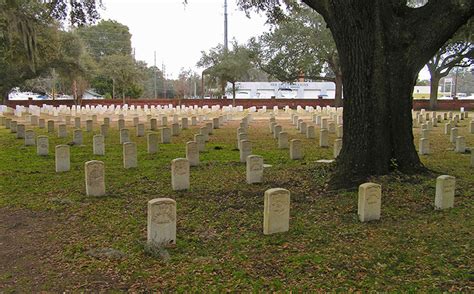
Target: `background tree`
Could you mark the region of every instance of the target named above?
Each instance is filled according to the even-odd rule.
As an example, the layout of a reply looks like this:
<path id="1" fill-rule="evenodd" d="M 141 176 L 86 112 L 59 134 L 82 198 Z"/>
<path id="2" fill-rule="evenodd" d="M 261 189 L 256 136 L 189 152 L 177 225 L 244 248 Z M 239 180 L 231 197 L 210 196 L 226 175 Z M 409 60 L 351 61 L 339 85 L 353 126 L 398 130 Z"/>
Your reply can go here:
<path id="1" fill-rule="evenodd" d="M 474 64 L 474 21 L 470 21 L 467 25 L 460 29 L 453 38 L 452 38 L 445 44 L 440 49 L 427 64 L 428 69 L 431 77 L 430 82 L 430 108 L 434 111 L 437 107 L 438 89 L 439 87 L 440 79 L 446 77 L 454 67 L 469 67 Z"/>
<path id="2" fill-rule="evenodd" d="M 342 74 L 336 47 L 330 31 L 321 15 L 306 6 L 302 6 L 291 10 L 284 19 L 275 21 L 272 31 L 265 33 L 257 40 L 251 41 L 252 46 L 258 53 L 258 63 L 259 67 L 272 76 L 281 81 L 288 82 L 295 82 L 302 78 L 309 80 L 320 80 L 334 82 L 336 86 L 335 98 L 336 106 L 342 106 Z M 326 70 L 327 74 L 323 74 Z"/>
<path id="3" fill-rule="evenodd" d="M 233 103 L 235 106 L 236 86 L 236 82 L 243 79 L 248 79 L 250 70 L 255 67 L 253 61 L 255 57 L 254 52 L 246 47 L 238 44 L 234 41 L 232 45 L 232 50 L 228 51 L 224 50 L 222 45 L 213 48 L 207 53 L 203 51 L 201 58 L 197 64 L 198 66 L 207 68 L 206 73 L 212 78 L 219 81 L 225 88 L 225 83 L 228 82 L 232 84 L 232 89 Z"/>
<path id="4" fill-rule="evenodd" d="M 413 104 L 412 99 L 413 88 L 420 70 L 455 32 L 471 18 L 474 12 L 474 0 L 430 0 L 423 6 L 415 8 L 407 6 L 407 0 L 302 0 L 310 7 L 322 15 L 332 33 L 338 52 L 343 76 L 344 92 L 344 124 L 343 147 L 336 161 L 336 171 L 330 182 L 333 187 L 354 185 L 364 181 L 371 175 L 386 174 L 395 169 L 405 173 L 422 172 L 424 168 L 419 158 L 413 142 L 412 123 L 411 113 Z M 249 9 L 255 7 L 259 10 L 265 10 L 277 16 L 282 9 L 283 2 L 296 5 L 295 1 L 287 0 L 240 0 L 241 7 Z"/>
<path id="5" fill-rule="evenodd" d="M 123 55 L 110 55 L 102 58 L 99 64 L 101 69 L 101 76 L 102 76 L 112 81 L 113 85 L 113 90 L 112 98 L 117 90 L 121 95 L 124 102 L 126 96 L 137 97 L 141 96 L 141 92 L 142 90 L 140 82 L 142 78 L 141 73 L 131 56 Z"/>

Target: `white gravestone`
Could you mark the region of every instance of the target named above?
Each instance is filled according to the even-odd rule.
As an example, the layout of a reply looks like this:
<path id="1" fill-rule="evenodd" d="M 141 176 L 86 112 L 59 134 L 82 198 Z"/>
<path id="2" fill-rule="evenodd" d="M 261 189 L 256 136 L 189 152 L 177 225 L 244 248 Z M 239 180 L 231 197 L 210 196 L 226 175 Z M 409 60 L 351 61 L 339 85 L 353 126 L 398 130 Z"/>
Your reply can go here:
<path id="1" fill-rule="evenodd" d="M 435 209 L 441 210 L 442 209 L 452 208 L 454 205 L 455 183 L 456 181 L 455 177 L 447 175 L 442 175 L 437 178 L 436 185 L 435 205 Z"/>
<path id="2" fill-rule="evenodd" d="M 99 134 L 93 136 L 93 154 L 96 155 L 105 155 L 105 147 L 104 136 Z"/>
<path id="3" fill-rule="evenodd" d="M 156 247 L 164 247 L 176 245 L 176 202 L 169 198 L 158 198 L 148 201 L 147 224 L 147 242 L 149 246 Z"/>
<path id="4" fill-rule="evenodd" d="M 280 138 L 279 137 L 280 132 L 282 132 L 282 126 L 280 125 L 276 125 L 274 126 L 273 137 L 276 139 Z"/>
<path id="5" fill-rule="evenodd" d="M 161 128 L 161 143 L 163 144 L 167 144 L 171 143 L 171 129 L 166 127 L 162 127 L 164 128 Z"/>
<path id="6" fill-rule="evenodd" d="M 120 144 L 124 144 L 125 143 L 130 142 L 130 134 L 129 129 L 122 128 L 124 129 L 120 129 Z"/>
<path id="7" fill-rule="evenodd" d="M 340 152 L 342 149 L 342 141 L 343 143 L 342 139 L 335 139 L 334 143 L 333 152 L 334 158 L 337 158 L 339 156 Z"/>
<path id="8" fill-rule="evenodd" d="M 246 179 L 248 184 L 259 183 L 263 182 L 262 181 L 263 175 L 263 158 L 262 156 L 254 155 L 248 155 L 246 161 Z"/>
<path id="9" fill-rule="evenodd" d="M 315 130 L 315 126 L 311 125 L 307 127 L 306 134 L 306 138 L 310 139 L 314 139 L 316 136 Z"/>
<path id="10" fill-rule="evenodd" d="M 298 160 L 303 158 L 302 141 L 298 139 L 292 139 L 290 142 L 290 159 L 294 160 Z"/>
<path id="11" fill-rule="evenodd" d="M 289 147 L 289 142 L 288 133 L 286 132 L 280 132 L 278 138 L 278 148 L 281 149 L 288 149 Z"/>
<path id="12" fill-rule="evenodd" d="M 58 127 L 58 138 L 66 138 L 67 136 L 67 128 L 66 124 L 59 124 Z"/>
<path id="13" fill-rule="evenodd" d="M 17 124 L 17 129 L 16 138 L 19 139 L 25 139 L 25 136 L 26 128 L 24 124 Z"/>
<path id="14" fill-rule="evenodd" d="M 194 140 L 197 144 L 198 151 L 201 152 L 205 151 L 205 144 L 204 135 L 200 134 L 195 134 L 194 136 Z"/>
<path id="15" fill-rule="evenodd" d="M 123 165 L 125 169 L 134 168 L 138 167 L 137 154 L 137 148 L 136 143 L 132 142 L 127 142 L 123 144 Z"/>
<path id="16" fill-rule="evenodd" d="M 193 141 L 191 141 L 186 143 L 186 158 L 189 162 L 190 166 L 198 166 L 200 161 L 199 158 L 199 153 L 198 146 L 197 142 Z"/>
<path id="17" fill-rule="evenodd" d="M 290 193 L 288 190 L 279 188 L 274 188 L 265 191 L 264 200 L 264 210 L 263 233 L 266 235 L 289 231 L 290 202 Z"/>
<path id="18" fill-rule="evenodd" d="M 70 149 L 69 145 L 57 145 L 55 148 L 55 166 L 56 172 L 60 172 L 69 171 L 70 169 Z"/>
<path id="19" fill-rule="evenodd" d="M 105 180 L 104 163 L 101 161 L 93 160 L 85 163 L 85 172 L 86 194 L 88 196 L 101 196 L 105 195 Z"/>
<path id="20" fill-rule="evenodd" d="M 150 130 L 154 131 L 157 130 L 157 120 L 156 118 L 152 118 L 151 120 L 150 118 Z"/>
<path id="21" fill-rule="evenodd" d="M 171 161 L 171 171 L 172 189 L 176 191 L 179 190 L 185 190 L 189 189 L 190 185 L 190 165 L 188 160 L 184 158 L 178 158 Z"/>
<path id="22" fill-rule="evenodd" d="M 77 129 L 73 131 L 73 143 L 76 145 L 82 145 L 83 143 L 83 138 L 82 131 L 81 129 Z"/>
<path id="23" fill-rule="evenodd" d="M 147 150 L 148 154 L 155 154 L 157 153 L 159 148 L 158 141 L 159 138 L 157 133 L 148 133 L 147 136 Z"/>
<path id="24" fill-rule="evenodd" d="M 429 140 L 426 138 L 420 138 L 419 143 L 419 154 L 421 155 L 425 155 L 429 154 Z"/>
<path id="25" fill-rule="evenodd" d="M 327 129 L 321 129 L 320 131 L 320 135 L 319 146 L 322 147 L 327 147 L 329 146 L 328 131 Z"/>
<path id="26" fill-rule="evenodd" d="M 459 153 L 463 153 L 466 152 L 466 144 L 465 137 L 461 136 L 457 136 L 456 139 L 456 141 L 455 152 Z"/>
<path id="27" fill-rule="evenodd" d="M 456 139 L 458 135 L 458 128 L 451 128 L 450 137 L 450 141 L 451 143 L 455 143 L 456 141 Z"/>
<path id="28" fill-rule="evenodd" d="M 86 120 L 86 132 L 92 132 L 93 128 L 93 120 Z"/>
<path id="29" fill-rule="evenodd" d="M 47 136 L 38 136 L 37 139 L 37 155 L 42 156 L 47 156 L 49 153 L 49 141 Z"/>
<path id="30" fill-rule="evenodd" d="M 248 140 L 241 140 L 240 143 L 240 162 L 246 162 L 247 156 L 251 155 L 252 151 L 252 149 L 251 142 Z"/>
<path id="31" fill-rule="evenodd" d="M 373 183 L 364 183 L 359 186 L 358 199 L 358 214 L 360 222 L 365 222 L 380 219 L 381 211 L 381 185 Z"/>
<path id="32" fill-rule="evenodd" d="M 173 123 L 171 127 L 171 130 L 172 136 L 179 136 L 180 132 L 180 128 L 178 123 Z"/>
<path id="33" fill-rule="evenodd" d="M 136 127 L 136 136 L 139 137 L 143 137 L 145 134 L 145 125 L 142 123 L 138 123 Z"/>
<path id="34" fill-rule="evenodd" d="M 26 130 L 25 133 L 25 146 L 34 146 L 36 143 L 35 132 L 32 130 Z"/>

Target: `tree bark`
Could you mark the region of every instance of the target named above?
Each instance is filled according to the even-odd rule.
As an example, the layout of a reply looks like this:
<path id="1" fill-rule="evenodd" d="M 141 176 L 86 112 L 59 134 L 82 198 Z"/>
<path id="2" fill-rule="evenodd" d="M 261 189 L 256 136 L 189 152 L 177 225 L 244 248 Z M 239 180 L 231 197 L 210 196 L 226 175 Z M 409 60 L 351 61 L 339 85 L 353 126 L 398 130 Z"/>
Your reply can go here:
<path id="1" fill-rule="evenodd" d="M 438 89 L 440 80 L 440 76 L 439 76 L 435 74 L 433 75 L 432 73 L 430 81 L 430 110 L 435 110 L 437 109 Z"/>
<path id="2" fill-rule="evenodd" d="M 234 107 L 235 107 L 236 91 L 235 82 L 232 82 L 232 86 L 233 100 L 232 102 Z"/>

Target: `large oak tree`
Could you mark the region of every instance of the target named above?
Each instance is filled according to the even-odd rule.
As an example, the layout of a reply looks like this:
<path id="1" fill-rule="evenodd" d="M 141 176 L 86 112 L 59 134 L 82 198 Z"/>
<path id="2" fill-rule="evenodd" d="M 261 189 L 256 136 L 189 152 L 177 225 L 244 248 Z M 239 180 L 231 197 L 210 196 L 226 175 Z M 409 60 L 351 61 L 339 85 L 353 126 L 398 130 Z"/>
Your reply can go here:
<path id="1" fill-rule="evenodd" d="M 428 0 L 426 5 L 417 8 L 409 7 L 406 0 L 304 0 L 302 1 L 322 15 L 333 35 L 338 51 L 343 75 L 344 93 L 344 125 L 343 148 L 337 160 L 337 170 L 331 182 L 336 186 L 353 185 L 365 180 L 369 175 L 386 174 L 395 169 L 405 173 L 417 172 L 423 170 L 423 166 L 418 156 L 413 142 L 412 123 L 412 92 L 419 71 L 452 35 L 474 15 L 474 0 Z M 283 2 L 289 3 L 295 1 L 287 0 L 239 0 L 243 8 L 256 7 L 263 10 L 280 13 Z"/>

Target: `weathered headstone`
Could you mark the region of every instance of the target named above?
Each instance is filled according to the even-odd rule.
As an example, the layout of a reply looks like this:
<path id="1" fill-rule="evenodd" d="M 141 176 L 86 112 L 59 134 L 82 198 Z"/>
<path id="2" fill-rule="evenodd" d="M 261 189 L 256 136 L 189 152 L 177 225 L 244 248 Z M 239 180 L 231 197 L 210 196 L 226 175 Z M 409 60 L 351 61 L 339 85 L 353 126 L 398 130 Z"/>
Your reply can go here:
<path id="1" fill-rule="evenodd" d="M 105 124 L 102 124 L 100 127 L 100 131 L 101 135 L 105 136 L 104 137 L 104 138 L 108 137 L 108 132 L 109 126 Z"/>
<path id="2" fill-rule="evenodd" d="M 360 222 L 365 222 L 380 219 L 381 211 L 381 185 L 373 183 L 365 183 L 359 186 L 358 199 L 358 214 Z"/>
<path id="3" fill-rule="evenodd" d="M 181 128 L 184 130 L 188 129 L 189 126 L 188 119 L 187 117 L 183 117 L 181 120 Z"/>
<path id="4" fill-rule="evenodd" d="M 252 151 L 252 148 L 251 143 L 249 140 L 245 140 L 245 139 L 240 141 L 240 162 L 246 162 L 246 160 L 247 156 L 251 155 Z"/>
<path id="5" fill-rule="evenodd" d="M 334 144 L 333 154 L 334 158 L 337 158 L 339 156 L 340 152 L 342 149 L 342 141 L 343 143 L 342 139 L 335 139 Z"/>
<path id="6" fill-rule="evenodd" d="M 280 132 L 282 132 L 282 126 L 280 125 L 275 125 L 273 129 L 273 137 L 276 139 L 278 139 Z"/>
<path id="7" fill-rule="evenodd" d="M 86 120 L 86 132 L 92 132 L 93 130 L 93 120 Z"/>
<path id="8" fill-rule="evenodd" d="M 17 121 L 13 121 L 13 119 L 10 124 L 10 132 L 12 133 L 16 133 L 17 131 L 17 125 L 18 125 Z"/>
<path id="9" fill-rule="evenodd" d="M 25 137 L 26 128 L 24 124 L 17 124 L 17 129 L 16 138 L 19 139 L 24 139 Z"/>
<path id="10" fill-rule="evenodd" d="M 47 136 L 38 136 L 37 139 L 37 155 L 42 156 L 47 156 L 49 153 L 49 141 Z"/>
<path id="11" fill-rule="evenodd" d="M 121 130 L 125 128 L 125 120 L 123 119 L 119 119 L 117 123 L 118 125 L 118 129 Z"/>
<path id="12" fill-rule="evenodd" d="M 455 183 L 456 181 L 455 177 L 447 175 L 442 175 L 437 178 L 436 183 L 435 207 L 435 209 L 443 209 L 452 208 L 454 205 Z"/>
<path id="13" fill-rule="evenodd" d="M 120 128 L 120 144 L 123 144 L 127 142 L 130 142 L 130 134 L 129 129 L 122 128 L 121 130 Z"/>
<path id="14" fill-rule="evenodd" d="M 190 185 L 190 165 L 188 160 L 184 158 L 178 158 L 171 161 L 171 171 L 172 189 L 176 191 L 177 190 L 184 190 L 189 189 Z"/>
<path id="15" fill-rule="evenodd" d="M 444 134 L 449 135 L 450 135 L 451 129 L 452 127 L 450 123 L 446 123 L 444 129 Z"/>
<path id="16" fill-rule="evenodd" d="M 40 118 L 38 122 L 38 126 L 40 129 L 44 129 L 46 125 L 46 123 L 45 119 L 41 118 Z"/>
<path id="17" fill-rule="evenodd" d="M 288 190 L 279 188 L 274 188 L 265 191 L 264 200 L 264 210 L 263 233 L 266 235 L 289 231 L 290 202 L 290 193 Z"/>
<path id="18" fill-rule="evenodd" d="M 167 118 L 168 117 L 164 116 L 162 117 L 161 118 L 161 126 L 163 127 L 167 126 Z"/>
<path id="19" fill-rule="evenodd" d="M 96 155 L 105 155 L 105 147 L 104 136 L 99 134 L 93 136 L 93 154 Z"/>
<path id="20" fill-rule="evenodd" d="M 199 130 L 201 135 L 203 135 L 205 142 L 208 142 L 209 140 L 209 134 L 208 129 L 205 125 L 204 127 L 200 127 L 200 129 Z"/>
<path id="21" fill-rule="evenodd" d="M 294 160 L 298 160 L 303 158 L 302 142 L 298 139 L 292 139 L 290 142 L 290 159 Z"/>
<path id="22" fill-rule="evenodd" d="M 32 130 L 26 130 L 25 133 L 25 146 L 34 146 L 36 143 L 35 132 Z"/>
<path id="23" fill-rule="evenodd" d="M 199 158 L 199 153 L 198 146 L 197 142 L 193 141 L 191 141 L 186 143 L 186 158 L 189 162 L 190 166 L 198 166 L 200 161 Z"/>
<path id="24" fill-rule="evenodd" d="M 147 242 L 148 246 L 157 247 L 164 247 L 176 244 L 176 203 L 173 199 L 167 198 L 159 198 L 148 201 L 147 224 Z"/>
<path id="25" fill-rule="evenodd" d="M 82 145 L 83 143 L 83 136 L 82 131 L 81 129 L 77 129 L 73 131 L 73 143 L 76 145 Z"/>
<path id="26" fill-rule="evenodd" d="M 82 128 L 81 127 L 81 118 L 79 117 L 75 117 L 74 120 L 74 127 L 78 129 Z M 49 130 L 49 125 L 48 128 Z M 48 122 L 49 124 L 49 121 Z"/>
<path id="27" fill-rule="evenodd" d="M 197 146 L 199 152 L 201 152 L 205 151 L 205 143 L 204 136 L 201 134 L 195 134 L 194 137 L 194 141 L 196 142 Z"/>
<path id="28" fill-rule="evenodd" d="M 458 135 L 458 128 L 454 127 L 455 128 L 451 128 L 450 137 L 450 141 L 451 143 L 455 143 L 456 141 L 456 139 Z"/>
<path id="29" fill-rule="evenodd" d="M 136 127 L 136 136 L 139 137 L 143 137 L 145 134 L 145 125 L 142 123 L 138 123 Z"/>
<path id="30" fill-rule="evenodd" d="M 103 124 L 107 126 L 108 128 L 110 125 L 110 118 L 108 117 L 104 117 L 103 120 Z"/>
<path id="31" fill-rule="evenodd" d="M 153 131 L 157 130 L 157 120 L 156 118 L 152 118 L 151 120 L 150 118 L 150 129 Z"/>
<path id="32" fill-rule="evenodd" d="M 429 139 L 425 138 L 420 138 L 419 143 L 419 154 L 422 155 L 426 155 L 430 153 Z"/>
<path id="33" fill-rule="evenodd" d="M 55 148 L 55 166 L 56 172 L 60 172 L 69 171 L 70 169 L 70 149 L 69 145 L 57 145 Z"/>
<path id="34" fill-rule="evenodd" d="M 147 136 L 147 150 L 148 154 L 156 154 L 158 151 L 159 147 L 158 142 L 158 138 L 159 138 L 157 133 L 148 133 Z"/>
<path id="35" fill-rule="evenodd" d="M 58 138 L 66 138 L 67 136 L 67 128 L 66 124 L 59 124 L 58 127 Z"/>
<path id="36" fill-rule="evenodd" d="M 343 125 L 338 125 L 336 129 L 336 137 L 338 138 L 342 138 L 343 136 Z"/>
<path id="37" fill-rule="evenodd" d="M 323 129 L 320 130 L 320 135 L 319 146 L 322 147 L 328 147 L 329 145 L 328 140 L 329 142 L 328 135 L 328 130 L 323 128 Z"/>
<path id="38" fill-rule="evenodd" d="M 248 134 L 246 133 L 239 133 L 238 136 L 237 145 L 237 147 L 240 151 L 241 147 L 241 141 L 244 140 L 248 140 Z"/>
<path id="39" fill-rule="evenodd" d="M 105 178 L 104 163 L 101 161 L 93 160 L 85 163 L 85 173 L 86 195 L 89 196 L 101 196 L 105 195 Z"/>
<path id="40" fill-rule="evenodd" d="M 171 129 L 172 136 L 179 136 L 180 132 L 180 130 L 179 123 L 173 123 Z"/>
<path id="41" fill-rule="evenodd" d="M 259 183 L 263 182 L 262 181 L 263 175 L 263 158 L 262 156 L 254 155 L 249 155 L 246 159 L 246 179 L 248 184 Z"/>
<path id="42" fill-rule="evenodd" d="M 123 144 L 123 165 L 125 169 L 134 168 L 138 167 L 137 152 L 137 147 L 135 142 L 127 142 Z"/>
<path id="43" fill-rule="evenodd" d="M 219 118 L 213 118 L 212 125 L 213 129 L 219 129 L 220 127 L 219 122 Z"/>
<path id="44" fill-rule="evenodd" d="M 459 153 L 463 153 L 466 152 L 466 144 L 465 137 L 463 136 L 458 136 L 457 135 L 456 140 L 455 152 Z"/>
<path id="45" fill-rule="evenodd" d="M 163 144 L 167 144 L 171 143 L 171 129 L 166 127 L 162 127 L 164 128 L 161 128 L 161 143 Z"/>
<path id="46" fill-rule="evenodd" d="M 289 148 L 289 142 L 288 133 L 286 132 L 280 132 L 278 138 L 278 148 L 281 149 L 285 149 Z"/>

